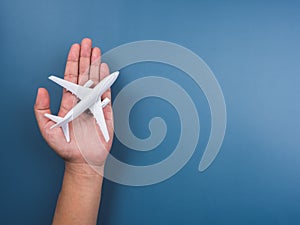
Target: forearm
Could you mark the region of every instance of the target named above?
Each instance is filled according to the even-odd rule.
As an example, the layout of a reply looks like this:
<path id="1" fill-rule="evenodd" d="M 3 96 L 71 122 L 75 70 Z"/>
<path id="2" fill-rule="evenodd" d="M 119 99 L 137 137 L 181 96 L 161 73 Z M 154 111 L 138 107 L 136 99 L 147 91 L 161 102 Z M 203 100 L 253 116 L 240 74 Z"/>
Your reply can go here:
<path id="1" fill-rule="evenodd" d="M 86 164 L 70 164 L 66 163 L 63 183 L 62 187 L 57 203 L 55 214 L 53 220 L 53 225 L 66 225 L 70 224 L 75 225 L 80 224 L 89 225 L 96 224 L 100 201 L 103 177 L 101 176 Z"/>

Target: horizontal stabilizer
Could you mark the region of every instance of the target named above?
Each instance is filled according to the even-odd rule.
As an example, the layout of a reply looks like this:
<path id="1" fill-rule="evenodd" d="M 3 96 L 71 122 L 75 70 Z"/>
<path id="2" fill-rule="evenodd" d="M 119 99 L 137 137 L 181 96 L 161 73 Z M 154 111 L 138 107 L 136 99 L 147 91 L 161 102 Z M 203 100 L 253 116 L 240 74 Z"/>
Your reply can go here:
<path id="1" fill-rule="evenodd" d="M 44 114 L 44 116 L 57 123 L 61 122 L 63 119 L 62 117 L 57 116 L 50 114 Z"/>
<path id="2" fill-rule="evenodd" d="M 58 126 L 60 126 L 62 129 L 67 142 L 70 142 L 69 129 L 68 123 L 68 119 L 65 119 L 61 117 L 49 114 L 44 114 L 44 116 L 57 123 L 53 125 L 50 129 L 54 128 Z"/>

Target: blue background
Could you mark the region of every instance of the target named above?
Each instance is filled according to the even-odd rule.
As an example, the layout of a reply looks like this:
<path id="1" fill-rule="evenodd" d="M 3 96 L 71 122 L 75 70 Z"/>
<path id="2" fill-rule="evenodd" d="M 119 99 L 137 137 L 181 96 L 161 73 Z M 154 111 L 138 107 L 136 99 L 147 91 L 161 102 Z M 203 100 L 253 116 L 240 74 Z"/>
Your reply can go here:
<path id="1" fill-rule="evenodd" d="M 160 75 L 171 79 L 183 86 L 195 101 L 200 116 L 201 132 L 199 144 L 192 158 L 183 169 L 170 179 L 158 184 L 142 187 L 128 187 L 105 180 L 98 224 L 192 224 L 229 225 L 278 224 L 300 224 L 300 149 L 299 145 L 300 109 L 300 63 L 300 3 L 295 1 L 146 1 L 77 1 L 6 0 L 0 2 L 0 23 L 1 113 L 0 202 L 0 224 L 50 224 L 53 214 L 63 175 L 63 162 L 46 144 L 39 133 L 33 113 L 33 106 L 37 88 L 44 85 L 50 91 L 52 111 L 57 113 L 62 89 L 46 79 L 51 72 L 62 76 L 69 46 L 87 36 L 105 52 L 121 44 L 137 40 L 154 39 L 169 41 L 185 46 L 203 58 L 213 71 L 221 86 L 226 100 L 228 119 L 226 135 L 220 153 L 209 169 L 200 174 L 198 170 L 198 165 L 209 136 L 210 124 L 209 108 L 203 94 L 184 73 L 164 66 L 148 63 L 129 67 L 121 71 L 122 75 L 113 88 L 114 96 L 128 83 L 137 78 L 150 75 Z M 180 131 L 179 119 L 173 107 L 164 100 L 154 98 L 143 100 L 132 109 L 131 120 L 132 128 L 136 135 L 142 138 L 148 135 L 147 125 L 150 118 L 157 115 L 164 118 L 169 128 L 167 136 L 158 151 L 141 154 L 127 149 L 115 139 L 112 151 L 116 157 L 134 164 L 145 164 L 159 161 L 171 154 Z"/>

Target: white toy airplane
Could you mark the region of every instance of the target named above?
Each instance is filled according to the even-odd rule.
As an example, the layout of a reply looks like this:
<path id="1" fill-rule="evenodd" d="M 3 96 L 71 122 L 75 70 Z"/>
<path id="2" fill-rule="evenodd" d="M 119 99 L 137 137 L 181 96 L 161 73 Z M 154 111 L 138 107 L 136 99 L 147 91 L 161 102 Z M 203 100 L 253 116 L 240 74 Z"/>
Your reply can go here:
<path id="1" fill-rule="evenodd" d="M 61 117 L 49 114 L 45 114 L 45 116 L 55 122 L 57 122 L 50 129 L 57 127 L 62 127 L 63 132 L 67 142 L 70 142 L 69 129 L 68 123 L 75 119 L 88 109 L 91 111 L 95 118 L 105 139 L 106 143 L 110 140 L 109 136 L 108 131 L 102 108 L 106 106 L 110 101 L 110 99 L 106 98 L 101 102 L 101 97 L 104 92 L 114 83 L 120 73 L 118 71 L 109 75 L 97 84 L 94 88 L 90 88 L 93 83 L 92 79 L 88 81 L 82 86 L 76 84 L 54 76 L 51 76 L 48 78 L 66 89 L 77 96 L 81 101 L 72 108 L 63 118 Z"/>

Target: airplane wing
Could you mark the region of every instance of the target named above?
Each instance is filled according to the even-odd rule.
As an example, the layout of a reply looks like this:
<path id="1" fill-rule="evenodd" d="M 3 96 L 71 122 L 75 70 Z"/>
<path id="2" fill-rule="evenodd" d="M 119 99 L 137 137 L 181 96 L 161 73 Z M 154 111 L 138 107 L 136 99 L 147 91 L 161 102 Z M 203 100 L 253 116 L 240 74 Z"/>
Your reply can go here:
<path id="1" fill-rule="evenodd" d="M 80 99 L 82 99 L 89 94 L 92 90 L 92 89 L 88 87 L 92 85 L 92 81 L 88 81 L 84 86 L 81 86 L 63 79 L 59 78 L 55 76 L 50 76 L 49 79 L 53 81 L 63 87 L 69 91 L 73 94 L 75 95 Z"/>
<path id="2" fill-rule="evenodd" d="M 109 136 L 107 127 L 106 122 L 104 117 L 103 108 L 103 102 L 102 104 L 101 100 L 99 100 L 95 103 L 89 108 L 92 113 L 94 116 L 104 137 L 106 142 L 108 142 L 110 138 Z"/>

